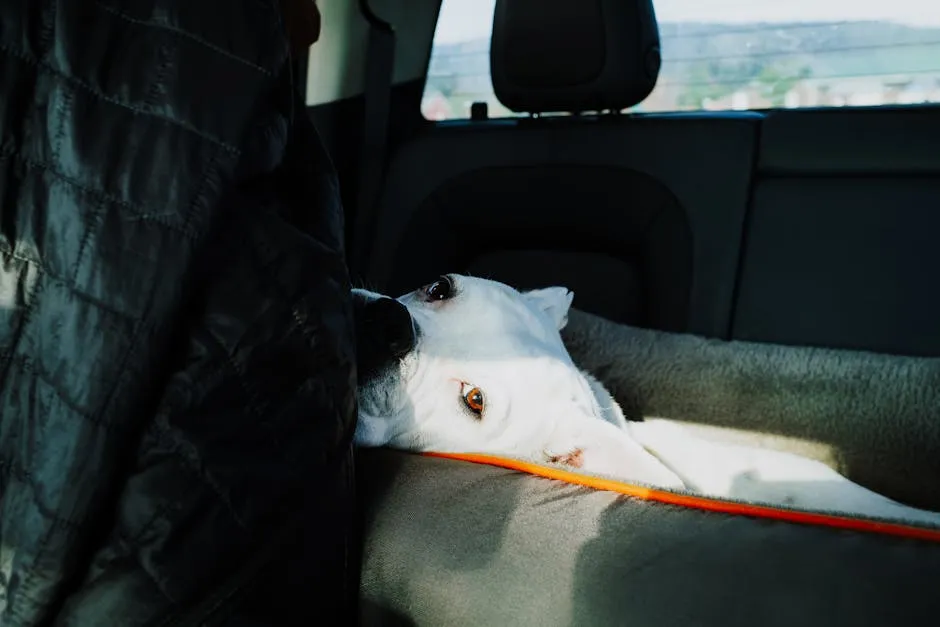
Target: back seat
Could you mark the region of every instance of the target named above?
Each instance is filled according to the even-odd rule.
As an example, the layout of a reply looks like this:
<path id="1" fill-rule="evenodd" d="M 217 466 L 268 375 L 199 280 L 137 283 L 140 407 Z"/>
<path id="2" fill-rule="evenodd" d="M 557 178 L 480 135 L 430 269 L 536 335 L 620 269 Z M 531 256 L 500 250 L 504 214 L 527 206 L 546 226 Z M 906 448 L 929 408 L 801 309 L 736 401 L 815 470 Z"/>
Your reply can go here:
<path id="1" fill-rule="evenodd" d="M 871 350 L 897 354 L 940 356 L 940 193 L 940 109 L 931 107 L 754 112 L 542 117 L 435 124 L 401 147 L 390 164 L 380 205 L 368 279 L 378 289 L 397 295 L 447 272 L 468 272 L 527 288 L 562 283 L 575 291 L 575 306 L 623 323 L 719 338 Z M 520 111 L 539 114 L 562 106 L 572 110 L 621 109 L 639 102 L 649 90 L 650 46 L 627 46 L 623 42 L 647 41 L 655 22 L 647 0 L 605 2 L 603 25 L 593 3 L 498 1 L 495 15 L 491 60 L 496 96 Z M 559 6 L 579 14 L 563 37 L 547 27 L 518 34 Z M 598 38 L 610 63 L 604 73 L 588 72 L 598 57 Z M 562 38 L 565 55 L 545 53 Z"/>
<path id="2" fill-rule="evenodd" d="M 782 111 L 769 114 L 763 125 L 760 154 L 732 335 L 745 340 L 869 350 L 903 355 L 940 356 L 940 109 L 933 106 L 897 109 Z"/>
<path id="3" fill-rule="evenodd" d="M 624 323 L 726 337 L 760 115 L 689 115 L 651 117 L 618 115 L 499 120 L 436 125 L 402 147 L 390 163 L 372 248 L 369 281 L 389 294 L 410 290 L 444 272 L 467 272 L 500 280 L 524 288 L 560 283 L 574 289 L 576 306 Z M 561 103 L 571 110 L 622 109 L 641 101 L 652 87 L 659 64 L 650 61 L 656 52 L 655 21 L 648 0 L 603 2 L 605 20 L 588 4 L 549 0 L 538 2 L 498 2 L 494 27 L 491 59 L 497 96 L 523 112 L 542 113 Z M 534 31 L 526 26 L 546 18 L 554 5 L 579 15 L 563 38 L 565 54 L 548 54 L 560 41 L 550 27 Z M 608 59 L 605 71 L 591 72 L 599 54 Z M 598 40 L 607 50 L 596 51 Z"/>

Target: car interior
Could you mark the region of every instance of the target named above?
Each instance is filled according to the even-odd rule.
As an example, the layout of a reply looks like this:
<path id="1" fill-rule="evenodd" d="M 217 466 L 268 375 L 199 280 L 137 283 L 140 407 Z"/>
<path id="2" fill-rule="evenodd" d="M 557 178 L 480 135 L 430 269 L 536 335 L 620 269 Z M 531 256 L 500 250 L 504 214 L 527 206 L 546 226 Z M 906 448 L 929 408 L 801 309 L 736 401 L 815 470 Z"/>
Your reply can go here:
<path id="1" fill-rule="evenodd" d="M 866 416 L 878 402 L 902 404 L 878 385 L 880 375 L 850 370 L 858 415 L 840 415 L 838 430 L 818 430 L 812 422 L 834 420 L 822 401 L 805 411 L 801 422 L 749 421 L 746 407 L 711 429 L 756 442 L 772 434 L 794 450 L 840 445 L 875 423 L 866 442 L 892 441 L 891 449 L 854 449 L 855 475 L 923 507 L 940 508 L 940 365 L 940 103 L 892 101 L 834 106 L 702 106 L 643 110 L 671 63 L 665 11 L 682 3 L 659 0 L 503 0 L 461 3 L 489 28 L 479 50 L 465 45 L 466 71 L 481 80 L 490 100 L 470 94 L 438 120 L 423 113 L 440 36 L 451 0 L 325 0 L 321 38 L 298 68 L 309 111 L 339 172 L 345 208 L 348 262 L 356 283 L 395 297 L 449 272 L 489 277 L 523 289 L 562 284 L 575 292 L 574 308 L 618 325 L 731 346 L 773 346 L 790 355 L 829 350 L 833 361 L 889 359 L 906 394 L 922 399 L 904 418 Z M 719 513 L 648 502 L 496 466 L 382 450 L 361 450 L 357 458 L 363 534 L 359 618 L 366 625 L 898 625 L 935 624 L 940 556 L 936 543 Z M 751 395 L 775 395 L 781 407 L 792 407 L 843 382 L 827 380 L 817 386 L 785 388 L 771 380 Z M 685 399 L 684 421 L 697 422 L 694 407 L 703 397 Z M 842 3 L 818 0 L 837 14 Z"/>

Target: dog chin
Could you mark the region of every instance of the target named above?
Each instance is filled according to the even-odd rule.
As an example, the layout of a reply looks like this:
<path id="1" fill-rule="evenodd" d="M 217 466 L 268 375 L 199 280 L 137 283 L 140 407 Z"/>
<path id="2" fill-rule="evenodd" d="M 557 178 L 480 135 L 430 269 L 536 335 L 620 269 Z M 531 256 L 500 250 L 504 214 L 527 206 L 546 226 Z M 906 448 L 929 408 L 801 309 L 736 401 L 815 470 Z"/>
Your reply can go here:
<path id="1" fill-rule="evenodd" d="M 357 396 L 359 408 L 359 413 L 377 418 L 394 416 L 400 414 L 405 408 L 407 402 L 406 393 L 403 383 L 399 378 L 390 376 L 382 380 L 374 380 L 359 388 Z"/>
<path id="2" fill-rule="evenodd" d="M 372 447 L 386 445 L 400 427 L 404 417 L 409 413 L 410 403 L 406 389 L 403 362 L 390 365 L 381 372 L 372 376 L 366 381 L 359 384 L 357 393 L 358 419 L 354 442 L 358 445 Z"/>
<path id="3" fill-rule="evenodd" d="M 378 447 L 387 444 L 391 436 L 390 431 L 391 421 L 387 418 L 383 418 L 372 416 L 364 412 L 360 409 L 354 436 L 354 444 L 363 447 Z"/>

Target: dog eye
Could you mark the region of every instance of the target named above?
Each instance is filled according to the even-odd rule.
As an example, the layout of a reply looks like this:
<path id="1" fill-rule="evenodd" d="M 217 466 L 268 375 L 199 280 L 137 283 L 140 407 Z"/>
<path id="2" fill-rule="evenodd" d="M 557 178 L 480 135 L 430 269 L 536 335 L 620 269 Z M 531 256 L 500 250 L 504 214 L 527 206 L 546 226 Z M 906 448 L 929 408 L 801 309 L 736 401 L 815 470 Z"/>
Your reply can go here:
<path id="1" fill-rule="evenodd" d="M 482 391 L 479 387 L 472 386 L 468 384 L 462 384 L 461 397 L 466 407 L 478 417 L 482 416 L 485 405 L 484 395 Z"/>
<path id="2" fill-rule="evenodd" d="M 438 280 L 430 284 L 424 288 L 425 295 L 429 301 L 443 301 L 452 298 L 455 290 L 453 280 L 449 277 L 445 275 Z"/>

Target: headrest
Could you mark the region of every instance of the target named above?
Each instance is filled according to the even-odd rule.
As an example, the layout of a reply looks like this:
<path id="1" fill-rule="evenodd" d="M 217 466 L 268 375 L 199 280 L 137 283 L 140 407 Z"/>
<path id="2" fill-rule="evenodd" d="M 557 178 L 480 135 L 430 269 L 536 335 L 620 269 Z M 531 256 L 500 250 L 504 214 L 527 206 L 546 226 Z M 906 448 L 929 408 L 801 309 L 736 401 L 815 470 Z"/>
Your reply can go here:
<path id="1" fill-rule="evenodd" d="M 492 80 L 495 94 L 501 103 L 513 111 L 534 113 L 618 110 L 638 104 L 653 90 L 660 68 L 659 33 L 651 0 L 496 0 L 490 58 Z"/>

